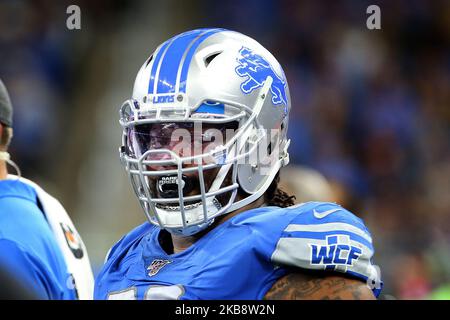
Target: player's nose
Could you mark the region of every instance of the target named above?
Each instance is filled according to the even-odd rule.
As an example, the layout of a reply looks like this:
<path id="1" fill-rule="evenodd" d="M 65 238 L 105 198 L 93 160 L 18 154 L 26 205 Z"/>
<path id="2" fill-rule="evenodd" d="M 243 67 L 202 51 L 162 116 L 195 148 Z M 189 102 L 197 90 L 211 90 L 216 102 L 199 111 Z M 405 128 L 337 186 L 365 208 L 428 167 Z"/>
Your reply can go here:
<path id="1" fill-rule="evenodd" d="M 147 166 L 149 170 L 154 171 L 159 171 L 166 170 L 177 169 L 177 164 L 175 159 L 170 153 L 166 152 L 157 152 L 159 153 L 154 153 L 148 156 L 147 160 L 151 161 L 151 164 Z"/>
<path id="2" fill-rule="evenodd" d="M 160 151 L 153 153 L 149 154 L 148 160 L 157 161 L 162 163 L 154 163 L 149 166 L 149 170 L 160 170 L 177 169 L 178 165 L 177 158 L 181 163 L 182 168 L 194 167 L 198 165 L 198 160 L 193 159 L 194 155 L 195 156 L 201 155 L 203 150 L 202 148 L 202 144 L 198 144 L 186 142 L 182 142 L 178 143 L 171 143 L 164 146 L 165 151 Z M 202 159 L 202 163 L 205 164 L 204 159 Z"/>

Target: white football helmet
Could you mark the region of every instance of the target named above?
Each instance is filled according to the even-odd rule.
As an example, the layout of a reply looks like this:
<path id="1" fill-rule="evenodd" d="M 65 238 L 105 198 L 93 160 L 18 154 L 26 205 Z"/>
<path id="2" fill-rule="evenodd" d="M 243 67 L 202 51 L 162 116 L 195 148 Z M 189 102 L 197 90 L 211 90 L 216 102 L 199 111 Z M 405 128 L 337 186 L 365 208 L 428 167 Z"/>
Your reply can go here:
<path id="1" fill-rule="evenodd" d="M 150 222 L 175 234 L 191 235 L 202 230 L 211 224 L 217 216 L 234 211 L 258 199 L 267 190 L 280 168 L 289 162 L 287 133 L 289 112 L 291 104 L 288 85 L 282 68 L 272 54 L 256 41 L 240 33 L 222 29 L 199 29 L 180 34 L 161 44 L 139 70 L 135 81 L 132 98 L 124 103 L 120 110 L 120 123 L 123 128 L 122 146 L 120 150 L 121 160 L 128 173 L 135 192 L 144 211 Z M 220 129 L 222 133 L 227 129 L 234 129 L 233 134 L 223 142 L 214 144 L 209 150 L 189 154 L 178 152 L 168 146 L 168 135 L 179 129 L 189 134 L 201 125 Z M 204 133 L 200 130 L 202 139 L 208 139 Z M 178 136 L 170 141 L 180 141 Z M 238 191 L 245 196 L 237 197 Z"/>

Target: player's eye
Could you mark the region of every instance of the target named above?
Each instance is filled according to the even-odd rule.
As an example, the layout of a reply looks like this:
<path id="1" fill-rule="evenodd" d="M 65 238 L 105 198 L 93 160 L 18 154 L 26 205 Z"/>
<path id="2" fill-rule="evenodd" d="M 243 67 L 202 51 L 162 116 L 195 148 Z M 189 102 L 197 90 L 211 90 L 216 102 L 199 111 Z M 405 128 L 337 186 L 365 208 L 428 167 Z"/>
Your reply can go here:
<path id="1" fill-rule="evenodd" d="M 205 134 L 204 141 L 209 142 L 215 142 L 216 140 L 216 136 L 214 135 L 209 135 Z"/>
<path id="2" fill-rule="evenodd" d="M 156 136 L 151 137 L 151 143 L 154 149 L 155 148 L 160 148 L 169 145 L 171 141 L 171 137 L 170 136 L 162 135 L 154 137 Z"/>

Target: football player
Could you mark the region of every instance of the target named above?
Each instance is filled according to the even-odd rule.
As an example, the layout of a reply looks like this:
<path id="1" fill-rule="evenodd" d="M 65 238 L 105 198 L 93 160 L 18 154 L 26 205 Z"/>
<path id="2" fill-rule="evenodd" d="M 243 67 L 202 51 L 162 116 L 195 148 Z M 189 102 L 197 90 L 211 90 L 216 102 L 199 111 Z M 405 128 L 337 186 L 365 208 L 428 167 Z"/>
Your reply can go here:
<path id="1" fill-rule="evenodd" d="M 6 299 L 92 299 L 93 286 L 94 282 L 90 264 L 85 247 L 70 218 L 61 203 L 33 182 L 20 176 L 20 169 L 10 158 L 8 147 L 11 141 L 13 132 L 13 108 L 6 88 L 0 79 L 0 267 L 3 277 L 12 277 L 2 290 L 2 297 Z M 19 176 L 8 174 L 7 163 L 15 168 Z M 7 292 L 6 288 L 10 288 L 18 283 L 16 290 L 12 292 Z M 29 290 L 28 296 L 24 290 Z"/>
<path id="2" fill-rule="evenodd" d="M 293 198 L 278 188 L 279 169 L 289 163 L 287 129 L 291 103 L 288 86 L 283 70 L 273 55 L 256 41 L 240 33 L 222 29 L 199 29 L 177 35 L 161 44 L 145 62 L 137 74 L 131 99 L 126 101 L 120 109 L 120 123 L 123 128 L 120 156 L 136 195 L 148 220 L 123 237 L 108 253 L 103 267 L 96 279 L 94 299 L 373 299 L 379 294 L 380 282 L 378 268 L 372 264 L 373 248 L 371 235 L 362 221 L 344 208 L 334 203 L 312 202 L 294 205 Z"/>

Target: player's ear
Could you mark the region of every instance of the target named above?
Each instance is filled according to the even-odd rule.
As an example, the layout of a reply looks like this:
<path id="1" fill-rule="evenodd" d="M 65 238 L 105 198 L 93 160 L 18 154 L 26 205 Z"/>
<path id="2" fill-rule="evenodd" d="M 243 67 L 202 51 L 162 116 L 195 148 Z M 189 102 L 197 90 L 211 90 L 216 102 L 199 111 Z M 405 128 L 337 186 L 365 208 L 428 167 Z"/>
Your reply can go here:
<path id="1" fill-rule="evenodd" d="M 3 150 L 3 142 L 4 132 L 3 132 L 5 127 L 0 121 L 0 150 Z"/>
<path id="2" fill-rule="evenodd" d="M 13 134 L 13 129 L 5 125 L 0 122 L 0 150 L 4 150 L 3 151 L 7 150 L 12 138 Z"/>

